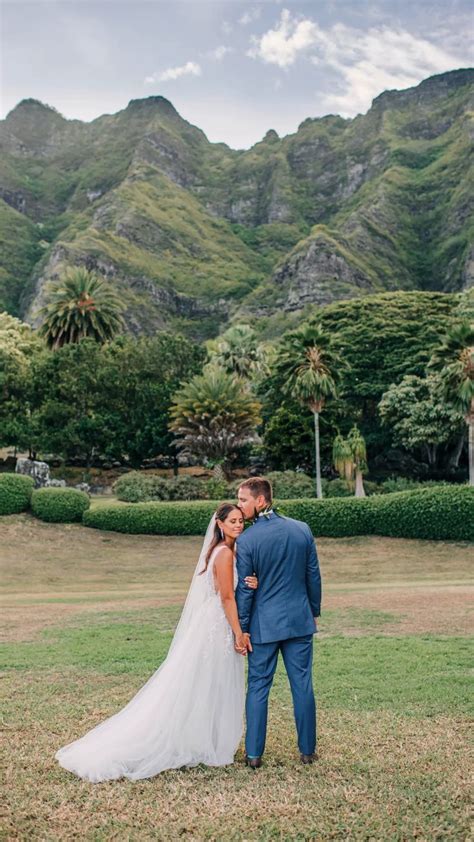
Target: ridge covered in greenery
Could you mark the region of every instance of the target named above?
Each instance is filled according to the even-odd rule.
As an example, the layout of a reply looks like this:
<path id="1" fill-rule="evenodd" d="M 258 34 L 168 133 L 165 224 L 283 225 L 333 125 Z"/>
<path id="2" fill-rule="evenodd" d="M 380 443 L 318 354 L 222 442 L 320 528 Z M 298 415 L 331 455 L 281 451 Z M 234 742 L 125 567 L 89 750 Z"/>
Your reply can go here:
<path id="1" fill-rule="evenodd" d="M 45 284 L 74 264 L 98 271 L 112 281 L 125 306 L 126 329 L 136 334 L 152 333 L 158 328 L 178 329 L 201 339 L 217 334 L 229 319 L 264 317 L 267 333 L 277 333 L 289 314 L 301 315 L 309 305 L 324 305 L 342 299 L 395 290 L 457 291 L 473 284 L 473 216 L 469 211 L 469 139 L 474 71 L 460 70 L 430 78 L 411 90 L 386 92 L 376 99 L 368 113 L 347 121 L 337 116 L 304 120 L 296 133 L 280 139 L 274 130 L 249 150 L 234 150 L 223 144 L 211 144 L 201 130 L 187 123 L 164 97 L 132 100 L 123 111 L 87 123 L 65 119 L 52 108 L 34 100 L 23 100 L 0 124 L 0 244 L 0 308 L 38 324 L 37 309 L 45 304 Z"/>

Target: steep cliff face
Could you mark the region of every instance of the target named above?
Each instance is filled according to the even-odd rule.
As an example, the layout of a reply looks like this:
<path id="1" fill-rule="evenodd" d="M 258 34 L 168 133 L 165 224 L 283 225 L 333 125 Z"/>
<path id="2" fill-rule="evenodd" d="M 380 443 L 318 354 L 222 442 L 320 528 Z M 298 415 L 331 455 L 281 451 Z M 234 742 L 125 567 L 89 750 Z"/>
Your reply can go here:
<path id="1" fill-rule="evenodd" d="M 34 100 L 24 100 L 0 123 L 0 233 L 2 252 L 0 275 L 0 306 L 35 322 L 35 311 L 44 299 L 46 283 L 69 265 L 86 265 L 106 275 L 120 289 L 127 306 L 127 328 L 137 333 L 173 326 L 201 337 L 214 333 L 238 312 L 247 316 L 299 310 L 312 303 L 320 304 L 379 291 L 398 289 L 456 290 L 474 284 L 472 186 L 469 176 L 469 153 L 473 135 L 472 110 L 474 71 L 462 70 L 434 77 L 409 90 L 382 93 L 367 114 L 348 121 L 336 116 L 305 120 L 296 133 L 282 139 L 272 130 L 249 151 L 235 151 L 223 144 L 210 144 L 202 131 L 186 122 L 163 96 L 131 101 L 125 110 L 87 123 L 66 120 L 56 111 Z"/>

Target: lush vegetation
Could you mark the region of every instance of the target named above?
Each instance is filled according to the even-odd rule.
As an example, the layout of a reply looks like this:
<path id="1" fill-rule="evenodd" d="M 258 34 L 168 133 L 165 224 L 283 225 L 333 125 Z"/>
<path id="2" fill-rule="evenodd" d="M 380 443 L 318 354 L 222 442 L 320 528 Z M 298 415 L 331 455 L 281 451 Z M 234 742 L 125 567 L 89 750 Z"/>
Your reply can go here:
<path id="1" fill-rule="evenodd" d="M 204 356 L 203 350 L 178 335 L 159 334 L 154 337 L 135 340 L 129 336 L 120 336 L 102 346 L 91 337 L 66 345 L 52 352 L 41 346 L 29 328 L 25 337 L 24 329 L 17 320 L 13 338 L 9 334 L 3 343 L 0 318 L 0 357 L 4 363 L 0 368 L 0 386 L 3 380 L 3 399 L 0 409 L 0 443 L 28 450 L 32 453 L 57 453 L 69 460 L 76 460 L 88 466 L 99 455 L 109 460 L 128 460 L 132 466 L 158 454 L 176 459 L 172 435 L 168 428 L 171 397 L 181 382 L 198 370 Z"/>
<path id="2" fill-rule="evenodd" d="M 401 292 L 367 297 L 331 305 L 310 316 L 330 336 L 334 347 L 348 365 L 342 369 L 337 401 L 330 402 L 321 416 L 321 443 L 323 474 L 327 475 L 333 460 L 333 441 L 339 433 L 345 437 L 356 422 L 365 441 L 371 478 L 380 478 L 399 473 L 409 476 L 456 476 L 466 439 L 457 409 L 453 403 L 439 397 L 434 409 L 432 393 L 426 406 L 428 384 L 424 385 L 428 364 L 433 354 L 443 343 L 447 330 L 465 321 L 468 303 L 473 297 L 468 292 L 461 296 L 416 292 Z M 264 430 L 263 435 L 264 454 L 271 466 L 277 468 L 314 470 L 312 422 L 301 411 L 297 401 L 285 396 L 286 380 L 274 372 L 259 385 L 259 394 L 263 399 Z M 406 387 L 405 377 L 414 377 L 423 384 L 409 410 L 411 435 L 417 438 L 400 438 L 400 425 L 406 415 L 409 400 L 397 402 L 396 416 L 389 417 L 378 407 L 385 395 Z M 433 420 L 437 423 L 436 459 L 429 458 Z"/>
<path id="3" fill-rule="evenodd" d="M 49 351 L 35 330 L 6 314 L 0 314 L 0 445 L 11 445 L 34 454 L 55 454 L 76 465 L 113 464 L 132 469 L 147 465 L 176 466 L 185 458 L 215 468 L 216 480 L 224 485 L 202 492 L 197 485 L 170 493 L 156 485 L 153 493 L 140 492 L 136 500 L 220 496 L 234 465 L 262 472 L 296 470 L 315 476 L 314 428 L 312 414 L 320 424 L 320 493 L 328 480 L 355 481 L 355 493 L 362 495 L 365 484 L 398 476 L 423 479 L 463 481 L 466 477 L 467 431 L 472 429 L 470 404 L 474 380 L 470 325 L 472 294 L 454 295 L 420 292 L 384 294 L 328 306 L 278 340 L 259 342 L 257 333 L 245 325 L 228 330 L 221 341 L 202 347 L 177 334 L 162 333 L 137 339 L 122 334 L 103 343 L 89 336 Z M 454 342 L 459 358 L 448 355 Z"/>

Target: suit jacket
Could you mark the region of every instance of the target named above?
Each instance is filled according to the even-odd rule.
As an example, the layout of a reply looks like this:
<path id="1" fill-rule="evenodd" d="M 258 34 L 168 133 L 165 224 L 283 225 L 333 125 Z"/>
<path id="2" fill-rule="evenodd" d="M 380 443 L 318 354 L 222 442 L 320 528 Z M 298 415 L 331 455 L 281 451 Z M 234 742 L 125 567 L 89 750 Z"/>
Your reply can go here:
<path id="1" fill-rule="evenodd" d="M 321 591 L 321 579 L 317 554 L 311 529 L 306 523 L 272 513 L 267 516 L 259 516 L 255 523 L 239 536 L 236 543 L 238 582 L 236 590 L 236 599 L 240 623 L 243 631 L 250 632 L 252 643 L 267 643 L 315 633 L 314 617 L 320 615 Z M 258 588 L 254 591 L 246 586 L 244 578 L 254 573 L 258 576 Z"/>

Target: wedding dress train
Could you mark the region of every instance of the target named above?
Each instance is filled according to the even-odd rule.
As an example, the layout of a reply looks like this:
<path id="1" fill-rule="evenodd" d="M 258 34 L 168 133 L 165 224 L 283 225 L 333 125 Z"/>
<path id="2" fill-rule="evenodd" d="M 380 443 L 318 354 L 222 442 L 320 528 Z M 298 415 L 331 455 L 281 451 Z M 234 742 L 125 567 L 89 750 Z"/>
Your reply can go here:
<path id="1" fill-rule="evenodd" d="M 60 748 L 55 755 L 61 766 L 88 781 L 97 782 L 125 777 L 132 780 L 151 777 L 164 770 L 200 764 L 215 766 L 231 764 L 243 733 L 244 687 L 244 658 L 234 651 L 232 632 L 224 612 L 220 596 L 215 590 L 213 573 L 214 549 L 206 573 L 199 575 L 212 534 L 211 521 L 182 614 L 166 659 L 126 706 L 78 739 Z"/>

